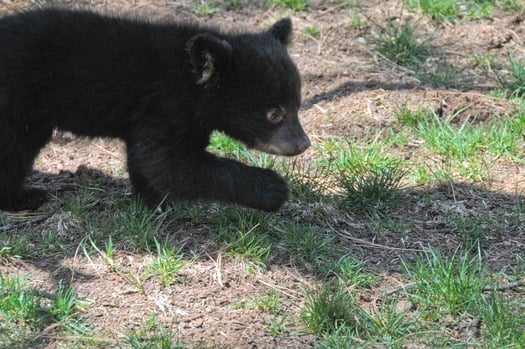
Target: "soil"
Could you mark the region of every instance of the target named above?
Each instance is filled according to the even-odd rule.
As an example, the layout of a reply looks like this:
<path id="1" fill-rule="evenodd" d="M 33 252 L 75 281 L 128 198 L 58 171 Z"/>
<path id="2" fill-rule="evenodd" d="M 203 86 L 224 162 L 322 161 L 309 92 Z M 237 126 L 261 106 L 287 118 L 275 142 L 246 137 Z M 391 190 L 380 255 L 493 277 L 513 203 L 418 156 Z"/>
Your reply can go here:
<path id="1" fill-rule="evenodd" d="M 477 20 L 459 19 L 456 23 L 438 22 L 419 16 L 418 29 L 423 34 L 433 36 L 432 46 L 458 70 L 456 89 L 434 87 L 424 84 L 410 71 L 375 53 L 370 43 L 376 32 L 375 25 L 385 25 L 387 20 L 402 21 L 413 14 L 403 8 L 402 1 L 386 0 L 361 1 L 354 9 L 345 9 L 335 1 L 322 0 L 312 1 L 308 11 L 296 12 L 266 6 L 266 1 L 245 1 L 238 7 L 219 0 L 221 10 L 211 16 L 199 16 L 192 12 L 194 1 L 144 0 L 58 0 L 46 2 L 107 12 L 158 19 L 189 20 L 226 27 L 263 28 L 282 16 L 291 16 L 296 36 L 290 51 L 303 77 L 302 122 L 314 145 L 329 137 L 361 137 L 374 134 L 395 124 L 395 112 L 404 103 L 411 109 L 431 107 L 440 117 L 453 119 L 460 124 L 467 120 L 481 124 L 514 111 L 517 107 L 507 100 L 493 97 L 486 93 L 498 87 L 491 72 L 472 62 L 477 53 L 489 53 L 495 57 L 494 67 L 502 67 L 510 53 L 519 58 L 524 56 L 525 19 L 523 15 L 496 9 L 490 18 Z M 206 347 L 231 348 L 313 348 L 317 338 L 303 330 L 304 326 L 298 319 L 305 289 L 316 287 L 322 282 L 302 268 L 281 263 L 270 264 L 267 270 L 248 274 L 236 260 L 222 259 L 219 251 L 209 247 L 213 243 L 199 237 L 206 228 L 193 221 L 175 228 L 186 233 L 198 253 L 207 252 L 183 269 L 180 282 L 163 289 L 155 279 L 145 280 L 141 291 L 122 275 L 115 273 L 103 260 L 87 260 L 81 252 L 72 256 L 48 256 L 26 260 L 1 258 L 0 272 L 31 274 L 31 283 L 45 290 L 55 290 L 59 279 L 69 280 L 80 298 L 88 300 L 90 305 L 83 315 L 100 338 L 110 347 L 125 334 L 139 327 L 149 315 L 156 314 L 163 325 L 179 330 L 179 338 L 194 348 L 205 342 Z M 467 216 L 483 213 L 490 220 L 504 221 L 518 200 L 523 200 L 525 184 L 525 166 L 498 159 L 490 186 L 476 186 L 458 183 L 432 188 L 406 190 L 406 204 L 393 214 L 410 221 L 409 230 L 401 233 L 387 229 L 381 234 L 370 234 L 371 229 L 352 213 L 334 215 L 331 207 L 307 207 L 298 203 L 290 203 L 288 209 L 297 209 L 296 219 L 314 222 L 324 220 L 323 225 L 332 230 L 351 255 L 366 261 L 366 268 L 381 275 L 382 280 L 378 286 L 364 292 L 359 301 L 372 304 L 383 292 L 401 284 L 398 273 L 400 258 L 410 261 L 425 247 L 432 246 L 444 251 L 455 251 L 459 237 L 446 219 L 448 213 L 457 212 Z M 68 134 L 57 133 L 52 141 L 41 153 L 30 181 L 45 187 L 66 191 L 79 186 L 81 176 L 89 176 L 93 181 L 106 180 L 113 190 L 129 193 L 130 188 L 126 178 L 124 147 L 119 141 L 103 139 L 80 139 Z M 487 252 L 492 269 L 513 268 L 525 249 L 524 227 L 518 222 L 506 224 L 506 230 L 487 232 Z M 255 309 L 231 306 L 241 299 L 250 299 L 274 291 L 281 291 L 281 314 L 288 314 L 288 336 L 271 336 L 268 329 L 271 319 Z M 153 256 L 118 252 L 115 259 L 132 274 L 141 275 Z M 0 15 L 19 8 L 35 6 L 34 2 L 15 0 L 0 0 Z M 64 218 L 49 212 L 50 218 L 34 224 L 45 232 L 46 225 L 60 225 Z M 319 35 L 313 38 L 304 34 L 306 28 L 313 25 L 319 29 Z M 57 348 L 51 334 L 41 347 Z M 353 13 L 361 17 L 367 25 L 356 27 Z M 306 160 L 315 156 L 313 147 L 301 157 Z"/>

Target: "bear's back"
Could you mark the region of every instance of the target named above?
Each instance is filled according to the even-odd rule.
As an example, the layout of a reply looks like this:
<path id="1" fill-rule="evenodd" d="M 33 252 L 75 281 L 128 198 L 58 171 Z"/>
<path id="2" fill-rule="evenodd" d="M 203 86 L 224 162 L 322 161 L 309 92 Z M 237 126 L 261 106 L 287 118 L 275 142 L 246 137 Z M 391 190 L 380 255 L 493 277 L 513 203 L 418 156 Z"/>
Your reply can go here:
<path id="1" fill-rule="evenodd" d="M 9 121 L 23 125 L 27 124 L 29 115 L 33 124 L 68 130 L 80 135 L 93 136 L 124 137 L 134 123 L 133 118 L 154 104 L 160 94 L 177 93 L 177 89 L 185 91 L 185 86 L 193 82 L 191 72 L 184 45 L 189 38 L 204 29 L 192 24 L 152 23 L 145 21 L 101 15 L 93 12 L 51 8 L 23 12 L 0 18 L 0 96 L 10 104 L 10 108 L 18 111 L 17 119 Z"/>

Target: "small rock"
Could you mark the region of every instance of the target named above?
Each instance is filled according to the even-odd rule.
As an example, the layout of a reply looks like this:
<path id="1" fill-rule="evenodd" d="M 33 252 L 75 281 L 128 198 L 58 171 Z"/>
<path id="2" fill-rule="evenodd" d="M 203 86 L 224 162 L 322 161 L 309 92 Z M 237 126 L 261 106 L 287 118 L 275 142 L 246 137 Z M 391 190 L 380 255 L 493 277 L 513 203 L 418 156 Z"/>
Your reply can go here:
<path id="1" fill-rule="evenodd" d="M 359 297 L 359 299 L 365 302 L 371 302 L 372 300 L 369 294 L 360 294 Z"/>
<path id="2" fill-rule="evenodd" d="M 400 313 L 411 311 L 416 309 L 415 305 L 411 302 L 407 300 L 401 300 L 397 302 L 396 306 L 396 310 L 399 314 Z"/>
<path id="3" fill-rule="evenodd" d="M 203 326 L 204 320 L 205 319 L 200 318 L 198 319 L 197 319 L 192 323 L 192 327 L 197 328 L 201 328 Z"/>

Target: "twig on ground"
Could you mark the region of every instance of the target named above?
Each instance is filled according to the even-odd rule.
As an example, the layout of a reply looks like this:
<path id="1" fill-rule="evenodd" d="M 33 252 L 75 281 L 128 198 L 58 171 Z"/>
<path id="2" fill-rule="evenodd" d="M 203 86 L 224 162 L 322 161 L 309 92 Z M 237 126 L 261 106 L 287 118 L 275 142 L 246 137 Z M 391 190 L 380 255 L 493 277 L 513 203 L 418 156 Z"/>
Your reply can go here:
<path id="1" fill-rule="evenodd" d="M 483 289 L 484 292 L 493 291 L 503 291 L 516 288 L 525 285 L 525 281 L 521 281 L 513 282 L 508 284 L 502 285 L 486 285 Z"/>
<path id="2" fill-rule="evenodd" d="M 375 248 L 379 248 L 389 250 L 401 251 L 416 252 L 425 252 L 425 250 L 416 249 L 408 248 L 394 247 L 390 246 L 382 245 L 365 240 L 353 237 L 346 231 L 343 231 L 337 234 L 341 235 L 340 236 L 358 243 Z"/>
<path id="3" fill-rule="evenodd" d="M 415 287 L 417 284 L 416 282 L 412 282 L 404 285 L 399 286 L 390 290 L 383 292 L 380 298 L 384 298 L 392 295 L 401 291 L 404 291 L 411 288 Z"/>
<path id="4" fill-rule="evenodd" d="M 482 290 L 483 292 L 494 291 L 503 291 L 513 289 L 525 285 L 525 281 L 519 281 L 501 285 L 488 285 L 484 286 Z M 399 286 L 390 290 L 383 292 L 380 298 L 384 298 L 392 295 L 401 291 L 404 291 L 414 287 L 418 284 L 416 282 L 412 282 L 407 284 Z"/>
<path id="5" fill-rule="evenodd" d="M 0 227 L 0 231 L 7 231 L 17 229 L 33 224 L 39 223 L 48 219 L 51 215 L 49 214 L 46 214 L 34 219 L 16 223 L 9 224 L 1 226 Z"/>
<path id="6" fill-rule="evenodd" d="M 292 294 L 288 292 L 284 291 L 284 288 L 285 290 L 293 292 L 293 290 L 280 286 L 271 284 L 259 279 L 257 279 L 256 282 L 258 282 L 273 289 L 278 291 L 279 292 L 284 294 L 289 297 L 294 299 L 297 298 L 296 294 Z"/>
<path id="7" fill-rule="evenodd" d="M 214 263 L 215 267 L 216 279 L 218 283 L 221 288 L 224 288 L 224 285 L 222 281 L 222 275 L 221 271 L 222 257 L 221 251 L 219 251 L 217 258 L 217 260 L 213 259 L 208 253 L 206 253 L 210 260 Z"/>
<path id="8" fill-rule="evenodd" d="M 195 315 L 189 316 L 182 318 L 174 319 L 173 322 L 177 324 L 179 323 L 190 322 L 191 322 L 198 319 L 202 318 L 204 316 L 201 314 L 197 314 Z"/>

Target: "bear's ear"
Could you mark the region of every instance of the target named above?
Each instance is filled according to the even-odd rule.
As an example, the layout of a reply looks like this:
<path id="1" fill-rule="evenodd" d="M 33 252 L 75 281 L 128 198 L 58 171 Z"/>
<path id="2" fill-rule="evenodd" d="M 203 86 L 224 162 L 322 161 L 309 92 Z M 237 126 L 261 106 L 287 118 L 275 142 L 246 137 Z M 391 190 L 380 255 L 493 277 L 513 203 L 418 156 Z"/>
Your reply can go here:
<path id="1" fill-rule="evenodd" d="M 283 45 L 287 45 L 291 42 L 292 38 L 292 23 L 290 18 L 283 18 L 275 23 L 269 30 L 272 35 L 280 41 Z"/>
<path id="2" fill-rule="evenodd" d="M 186 47 L 190 57 L 192 68 L 197 77 L 197 84 L 208 86 L 212 83 L 218 83 L 218 76 L 224 76 L 228 71 L 231 63 L 232 53 L 232 48 L 229 43 L 214 36 L 209 34 L 201 34 L 191 38 L 188 42 Z"/>

